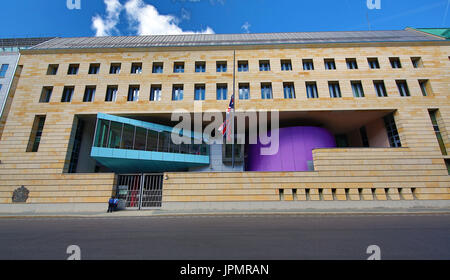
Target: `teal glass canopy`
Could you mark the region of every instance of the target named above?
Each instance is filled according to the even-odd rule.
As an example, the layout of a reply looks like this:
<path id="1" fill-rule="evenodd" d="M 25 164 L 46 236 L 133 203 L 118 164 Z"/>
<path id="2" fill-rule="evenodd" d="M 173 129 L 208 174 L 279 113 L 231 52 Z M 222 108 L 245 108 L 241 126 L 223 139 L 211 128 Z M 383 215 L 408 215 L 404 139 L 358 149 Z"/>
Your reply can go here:
<path id="1" fill-rule="evenodd" d="M 172 140 L 172 133 L 180 133 L 180 131 L 175 131 L 172 127 L 121 117 L 100 113 L 97 116 L 97 121 L 93 145 L 91 151 L 91 156 L 102 165 L 107 167 L 117 173 L 140 173 L 174 171 L 183 171 L 193 167 L 209 165 L 209 147 L 203 140 L 203 135 L 190 132 L 184 132 L 184 143 L 178 144 L 174 144 Z"/>

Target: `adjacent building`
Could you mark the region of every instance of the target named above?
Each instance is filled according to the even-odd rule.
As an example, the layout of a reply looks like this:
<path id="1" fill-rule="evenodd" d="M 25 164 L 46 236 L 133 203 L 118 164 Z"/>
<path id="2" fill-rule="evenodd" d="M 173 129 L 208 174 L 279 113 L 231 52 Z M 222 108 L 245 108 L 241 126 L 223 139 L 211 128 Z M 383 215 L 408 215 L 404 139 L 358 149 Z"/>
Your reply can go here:
<path id="1" fill-rule="evenodd" d="M 17 69 L 17 65 L 20 56 L 19 51 L 25 49 L 27 49 L 52 38 L 14 38 L 12 39 L 0 39 L 0 139 L 2 134 L 4 123 L 5 123 L 9 108 L 13 95 L 15 83 L 13 83 L 15 76 L 17 79 L 20 75 L 20 69 Z"/>
<path id="2" fill-rule="evenodd" d="M 7 211 L 41 211 L 102 210 L 111 194 L 118 194 L 129 208 L 153 208 L 172 209 L 199 208 L 288 207 L 319 202 L 351 207 L 353 201 L 384 206 L 392 202 L 408 201 L 418 203 L 436 201 L 447 203 L 450 199 L 449 152 L 450 112 L 450 42 L 443 37 L 412 29 L 392 31 L 381 31 L 194 35 L 76 38 L 55 38 L 21 51 L 19 63 L 21 73 L 0 143 L 0 209 Z M 237 124 L 248 124 L 231 138 L 247 140 L 233 145 L 227 139 L 223 145 L 210 140 L 223 135 L 207 133 L 208 127 L 217 127 L 213 120 L 201 114 L 215 109 L 225 116 L 233 91 Z M 171 137 L 178 123 L 172 116 L 181 110 L 194 118 L 201 115 L 201 128 L 182 132 L 189 142 L 175 143 Z M 269 144 L 260 138 L 250 145 L 248 140 L 267 123 L 270 135 L 278 135 L 277 152 L 267 155 L 260 153 Z M 26 201 L 18 204 L 14 196 L 22 185 L 28 192 Z M 269 111 L 267 121 L 260 116 Z M 256 123 L 250 115 L 256 111 Z"/>

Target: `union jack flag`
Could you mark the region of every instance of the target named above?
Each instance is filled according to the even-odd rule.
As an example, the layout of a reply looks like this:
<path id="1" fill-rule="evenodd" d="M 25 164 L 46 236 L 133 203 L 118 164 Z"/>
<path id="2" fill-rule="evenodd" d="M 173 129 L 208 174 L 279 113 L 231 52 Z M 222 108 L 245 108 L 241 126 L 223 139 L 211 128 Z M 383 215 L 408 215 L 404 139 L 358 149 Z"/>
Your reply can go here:
<path id="1" fill-rule="evenodd" d="M 218 131 L 222 133 L 223 137 L 224 136 L 226 132 L 227 135 L 227 141 L 230 141 L 231 139 L 231 129 L 229 129 L 231 121 L 231 117 L 230 116 L 231 110 L 234 110 L 234 95 L 232 95 L 231 98 L 226 114 L 226 119 L 224 123 L 218 128 Z"/>

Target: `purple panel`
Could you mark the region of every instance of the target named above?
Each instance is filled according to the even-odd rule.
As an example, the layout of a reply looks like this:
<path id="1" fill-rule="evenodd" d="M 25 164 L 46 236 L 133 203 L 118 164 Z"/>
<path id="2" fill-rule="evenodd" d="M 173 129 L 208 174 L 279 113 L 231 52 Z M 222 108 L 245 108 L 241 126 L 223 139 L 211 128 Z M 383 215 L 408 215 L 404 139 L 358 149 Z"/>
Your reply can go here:
<path id="1" fill-rule="evenodd" d="M 308 171 L 307 161 L 312 160 L 312 150 L 318 148 L 332 148 L 336 147 L 335 138 L 330 132 L 323 128 L 315 127 L 288 127 L 288 128 L 279 128 L 279 151 L 274 155 L 261 155 L 260 152 L 261 147 L 266 147 L 259 142 L 259 138 L 257 144 L 249 145 L 247 147 L 248 152 L 247 165 L 247 171 Z"/>

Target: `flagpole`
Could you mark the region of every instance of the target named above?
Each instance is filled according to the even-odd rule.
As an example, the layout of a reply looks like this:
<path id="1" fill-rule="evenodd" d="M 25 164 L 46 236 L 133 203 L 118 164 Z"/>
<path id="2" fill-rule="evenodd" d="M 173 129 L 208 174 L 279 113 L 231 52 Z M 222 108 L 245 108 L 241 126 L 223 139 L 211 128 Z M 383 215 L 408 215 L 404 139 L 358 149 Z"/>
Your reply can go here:
<path id="1" fill-rule="evenodd" d="M 232 135 L 232 167 L 234 170 L 235 160 L 235 149 L 234 145 L 235 141 L 234 134 L 234 123 L 236 103 L 235 94 L 235 50 L 233 50 L 233 96 L 232 96 L 234 104 L 232 112 L 232 127 L 231 131 Z"/>

